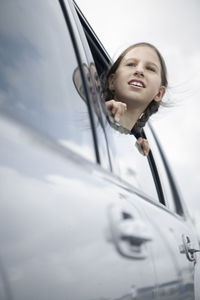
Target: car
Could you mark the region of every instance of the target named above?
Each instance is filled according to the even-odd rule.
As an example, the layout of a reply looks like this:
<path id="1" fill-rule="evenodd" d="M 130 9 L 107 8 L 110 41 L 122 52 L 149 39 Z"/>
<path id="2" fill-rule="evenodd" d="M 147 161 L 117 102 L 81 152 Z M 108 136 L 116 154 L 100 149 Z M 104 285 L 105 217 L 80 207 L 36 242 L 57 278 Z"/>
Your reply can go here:
<path id="1" fill-rule="evenodd" d="M 149 140 L 151 150 L 147 158 L 142 156 L 135 146 L 136 139 L 132 136 L 121 133 L 113 127 L 112 121 L 106 111 L 102 91 L 101 79 L 111 63 L 111 59 L 76 3 L 70 0 L 34 0 L 1 1 L 0 22 L 0 178 L 0 299 L 13 300 L 39 300 L 44 299 L 53 300 L 117 300 L 121 299 L 134 300 L 146 299 L 179 300 L 199 299 L 199 245 L 198 236 L 187 207 L 181 195 L 155 129 L 149 121 L 142 134 Z"/>

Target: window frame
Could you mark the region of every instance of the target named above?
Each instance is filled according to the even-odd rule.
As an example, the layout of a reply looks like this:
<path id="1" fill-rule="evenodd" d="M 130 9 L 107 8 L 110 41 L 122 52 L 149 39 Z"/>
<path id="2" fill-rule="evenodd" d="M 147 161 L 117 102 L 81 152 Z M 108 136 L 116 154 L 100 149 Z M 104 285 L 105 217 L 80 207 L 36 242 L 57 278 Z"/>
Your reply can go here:
<path id="1" fill-rule="evenodd" d="M 96 62 L 94 59 L 93 53 L 91 52 L 91 48 L 88 42 L 88 30 L 93 38 L 95 35 L 95 38 L 101 45 L 98 49 L 103 49 L 102 53 L 106 52 L 99 40 L 85 18 L 81 11 L 77 5 L 74 0 L 62 0 L 67 1 L 71 8 L 71 12 L 73 16 L 76 28 L 78 32 L 82 47 L 85 53 L 86 59 L 87 57 L 88 67 L 92 63 L 96 66 Z M 88 96 L 90 99 L 91 111 L 93 118 L 94 124 L 93 122 L 94 127 L 96 126 L 95 121 L 95 105 L 99 110 L 99 120 L 102 126 L 100 127 L 102 128 L 104 141 L 106 145 L 106 153 L 105 155 L 109 165 L 109 171 L 112 171 L 112 166 L 109 148 L 108 145 L 108 138 L 106 134 L 105 126 L 106 120 L 105 114 L 103 112 L 105 108 L 102 103 L 102 98 L 99 92 L 96 88 L 92 72 L 90 72 L 91 81 L 93 88 L 94 94 L 92 99 L 90 89 L 88 87 Z M 102 140 L 99 136 L 98 128 L 94 128 L 99 152 L 99 159 L 98 163 L 103 167 L 103 162 L 101 165 L 102 144 Z M 104 64 L 106 62 L 106 69 L 107 69 L 110 58 L 104 60 Z M 103 57 L 105 56 L 100 56 Z M 87 81 L 86 84 L 87 86 Z"/>
<path id="2" fill-rule="evenodd" d="M 157 168 L 153 155 L 151 149 L 147 158 L 151 171 L 156 188 L 159 200 L 160 203 L 166 206 L 166 204 L 164 196 L 161 182 Z M 143 132 L 144 138 L 146 138 L 144 131 Z"/>
<path id="3" fill-rule="evenodd" d="M 101 68 L 106 71 L 109 66 L 111 62 L 111 58 L 101 42 L 88 22 L 80 9 L 75 1 L 76 0 L 73 0 L 74 6 L 80 21 L 83 29 L 88 41 L 89 46 L 93 56 L 94 58 L 94 54 L 100 55 L 101 57 Z M 96 60 L 95 63 L 98 71 L 98 64 Z M 91 37 L 92 35 L 92 39 Z M 102 67 L 103 65 L 103 69 Z"/>
<path id="4" fill-rule="evenodd" d="M 184 216 L 184 210 L 182 204 L 182 203 L 179 192 L 177 188 L 177 183 L 176 185 L 175 180 L 169 165 L 169 163 L 159 140 L 157 136 L 153 127 L 150 122 L 148 124 L 150 129 L 156 145 L 161 157 L 166 173 L 166 175 L 168 179 L 171 190 L 177 213 L 174 212 L 172 212 L 181 216 Z M 167 209 L 171 210 L 167 207 Z"/>
<path id="5" fill-rule="evenodd" d="M 87 102 L 88 112 L 90 120 L 91 128 L 93 139 L 94 145 L 94 149 L 96 156 L 96 163 L 100 165 L 100 156 L 99 152 L 97 136 L 96 131 L 95 124 L 92 107 L 92 102 L 88 85 L 87 84 L 87 80 L 83 67 L 81 54 L 79 49 L 82 48 L 82 49 L 84 53 L 84 50 L 81 42 L 80 41 L 80 37 L 77 31 L 77 29 L 75 21 L 73 17 L 72 7 L 69 5 L 71 4 L 69 0 L 57 0 L 60 4 L 63 15 L 71 38 L 74 51 L 80 71 L 81 77 L 86 98 Z"/>

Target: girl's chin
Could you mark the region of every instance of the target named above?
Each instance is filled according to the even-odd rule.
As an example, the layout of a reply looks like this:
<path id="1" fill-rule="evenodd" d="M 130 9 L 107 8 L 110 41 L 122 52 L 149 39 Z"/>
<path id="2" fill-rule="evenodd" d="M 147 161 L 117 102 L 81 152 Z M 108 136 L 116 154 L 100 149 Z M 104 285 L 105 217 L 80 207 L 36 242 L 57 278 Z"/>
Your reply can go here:
<path id="1" fill-rule="evenodd" d="M 141 106 L 145 105 L 148 105 L 151 101 L 151 100 L 149 101 L 145 99 L 145 101 L 143 96 L 137 93 L 134 93 L 134 96 L 133 93 L 130 93 L 126 95 L 115 95 L 114 100 L 125 103 L 128 105 L 132 105 L 131 104 L 135 106 L 136 105 L 137 107 L 143 105 Z"/>
<path id="2" fill-rule="evenodd" d="M 133 98 L 129 98 L 125 100 L 125 99 L 122 101 L 120 101 L 126 103 L 129 108 L 131 108 L 132 106 L 133 109 L 136 108 L 134 109 L 138 108 L 143 110 L 144 109 L 148 106 L 151 101 L 143 101 L 145 100 L 139 97 L 135 97 Z"/>

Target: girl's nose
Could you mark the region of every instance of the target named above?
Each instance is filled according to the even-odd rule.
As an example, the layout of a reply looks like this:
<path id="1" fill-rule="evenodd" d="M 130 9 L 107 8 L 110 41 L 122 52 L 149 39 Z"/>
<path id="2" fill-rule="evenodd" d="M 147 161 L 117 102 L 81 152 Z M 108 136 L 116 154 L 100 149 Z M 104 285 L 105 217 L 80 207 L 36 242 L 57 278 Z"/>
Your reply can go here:
<path id="1" fill-rule="evenodd" d="M 135 70 L 134 73 L 134 75 L 138 76 L 142 76 L 143 77 L 144 76 L 144 72 L 142 66 L 140 66 L 138 65 Z"/>
<path id="2" fill-rule="evenodd" d="M 141 70 L 135 70 L 134 75 L 140 76 L 143 77 L 144 75 L 144 74 L 143 70 L 139 69 Z"/>

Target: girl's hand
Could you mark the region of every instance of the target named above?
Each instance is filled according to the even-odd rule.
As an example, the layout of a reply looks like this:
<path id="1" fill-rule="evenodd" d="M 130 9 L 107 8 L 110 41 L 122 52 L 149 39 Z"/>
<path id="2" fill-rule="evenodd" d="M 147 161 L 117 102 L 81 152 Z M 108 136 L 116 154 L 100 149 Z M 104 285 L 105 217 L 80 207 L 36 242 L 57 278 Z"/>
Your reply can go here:
<path id="1" fill-rule="evenodd" d="M 149 154 L 150 149 L 149 145 L 148 140 L 145 139 L 141 137 L 138 138 L 136 144 L 137 142 L 137 147 L 140 153 L 141 153 L 146 156 Z"/>
<path id="2" fill-rule="evenodd" d="M 106 108 L 110 111 L 113 116 L 115 122 L 119 123 L 121 117 L 125 112 L 127 109 L 127 105 L 124 103 L 113 100 L 110 100 L 105 102 L 106 106 Z"/>
<path id="3" fill-rule="evenodd" d="M 127 109 L 127 105 L 124 103 L 113 100 L 105 101 L 106 107 L 112 115 L 114 119 L 115 122 L 119 123 L 121 117 L 125 112 Z M 149 144 L 147 140 L 141 137 L 140 136 L 137 140 L 136 145 L 140 153 L 146 156 L 147 156 L 150 150 Z"/>

